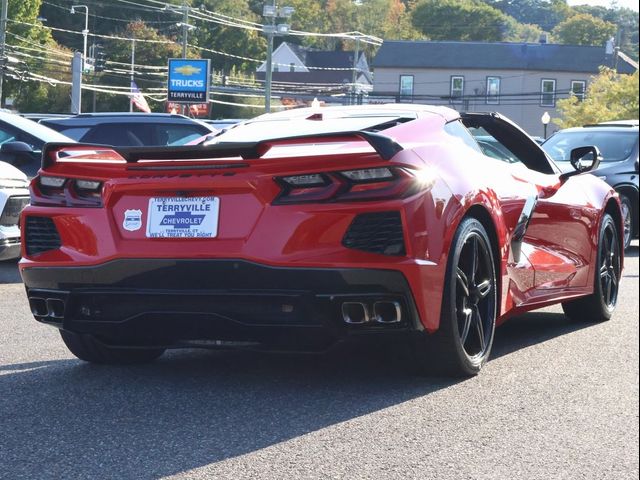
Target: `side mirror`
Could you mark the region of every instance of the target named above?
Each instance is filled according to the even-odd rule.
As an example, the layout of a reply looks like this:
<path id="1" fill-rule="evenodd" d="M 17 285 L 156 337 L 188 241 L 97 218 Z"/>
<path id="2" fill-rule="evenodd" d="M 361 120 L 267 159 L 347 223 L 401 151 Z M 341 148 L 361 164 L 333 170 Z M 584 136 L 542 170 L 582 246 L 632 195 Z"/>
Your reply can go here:
<path id="1" fill-rule="evenodd" d="M 8 142 L 4 143 L 0 146 L 0 153 L 7 154 L 18 154 L 33 153 L 33 148 L 28 144 L 24 142 L 17 141 Z"/>
<path id="2" fill-rule="evenodd" d="M 570 162 L 574 169 L 574 171 L 565 173 L 560 176 L 560 180 L 563 182 L 573 176 L 596 170 L 599 166 L 602 156 L 599 150 L 596 146 L 585 146 L 572 149 L 570 155 Z"/>
<path id="3" fill-rule="evenodd" d="M 0 145 L 0 160 L 5 161 L 13 165 L 19 165 L 28 162 L 32 159 L 33 155 L 37 153 L 30 145 L 24 142 L 16 141 L 7 142 Z"/>

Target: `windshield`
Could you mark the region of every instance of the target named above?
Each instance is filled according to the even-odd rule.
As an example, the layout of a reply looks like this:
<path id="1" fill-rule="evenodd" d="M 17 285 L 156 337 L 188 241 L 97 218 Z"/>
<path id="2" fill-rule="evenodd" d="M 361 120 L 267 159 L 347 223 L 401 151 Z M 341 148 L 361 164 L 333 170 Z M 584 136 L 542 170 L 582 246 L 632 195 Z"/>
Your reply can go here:
<path id="1" fill-rule="evenodd" d="M 570 161 L 570 154 L 572 149 L 583 146 L 597 146 L 603 157 L 602 162 L 613 162 L 625 160 L 630 156 L 638 142 L 638 131 L 596 131 L 585 129 L 583 130 L 568 132 L 558 132 L 541 146 L 554 161 Z"/>

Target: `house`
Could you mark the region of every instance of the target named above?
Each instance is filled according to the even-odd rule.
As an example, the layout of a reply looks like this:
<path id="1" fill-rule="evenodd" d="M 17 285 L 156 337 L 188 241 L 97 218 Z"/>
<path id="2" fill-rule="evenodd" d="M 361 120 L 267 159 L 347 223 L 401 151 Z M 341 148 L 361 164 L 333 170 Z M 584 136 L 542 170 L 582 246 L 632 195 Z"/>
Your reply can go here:
<path id="1" fill-rule="evenodd" d="M 283 42 L 274 50 L 272 60 L 272 78 L 274 95 L 293 97 L 310 100 L 316 97 L 329 101 L 332 95 L 341 95 L 355 93 L 360 94 L 371 90 L 373 83 L 369 65 L 364 52 L 359 52 L 354 63 L 354 51 L 325 51 L 308 48 L 287 42 Z M 266 61 L 256 69 L 256 78 L 260 81 L 264 81 L 266 70 Z"/>
<path id="2" fill-rule="evenodd" d="M 573 95 L 583 99 L 590 78 L 598 73 L 600 65 L 614 67 L 621 73 L 633 73 L 639 65 L 608 43 L 607 47 L 580 46 L 549 44 L 542 39 L 540 43 L 501 43 L 437 41 L 385 41 L 373 61 L 374 77 L 373 92 L 369 94 L 369 102 L 396 101 L 448 105 L 460 111 L 496 111 L 512 119 L 532 135 L 543 135 L 542 115 L 547 111 L 552 118 L 558 116 L 556 109 L 557 100 Z"/>

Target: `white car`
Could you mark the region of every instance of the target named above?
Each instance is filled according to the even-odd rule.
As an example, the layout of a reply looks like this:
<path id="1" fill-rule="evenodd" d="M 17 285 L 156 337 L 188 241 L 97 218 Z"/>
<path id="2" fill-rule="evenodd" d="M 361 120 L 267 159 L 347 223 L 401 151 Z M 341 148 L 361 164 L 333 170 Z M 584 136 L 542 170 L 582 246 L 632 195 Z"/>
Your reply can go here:
<path id="1" fill-rule="evenodd" d="M 5 162 L 0 161 L 0 261 L 16 258 L 20 256 L 20 237 L 19 220 L 21 211 L 29 202 L 28 180 L 26 175 L 17 168 Z"/>

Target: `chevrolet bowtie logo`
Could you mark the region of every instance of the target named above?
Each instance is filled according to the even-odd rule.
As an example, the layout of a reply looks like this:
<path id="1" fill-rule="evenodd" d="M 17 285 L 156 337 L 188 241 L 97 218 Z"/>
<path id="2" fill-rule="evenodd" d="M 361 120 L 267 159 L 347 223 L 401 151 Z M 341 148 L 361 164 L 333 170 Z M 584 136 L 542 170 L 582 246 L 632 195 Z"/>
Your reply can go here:
<path id="1" fill-rule="evenodd" d="M 180 67 L 174 68 L 174 72 L 177 73 L 181 74 L 185 76 L 189 76 L 200 73 L 202 69 L 200 68 L 195 67 L 191 65 L 185 65 Z"/>

